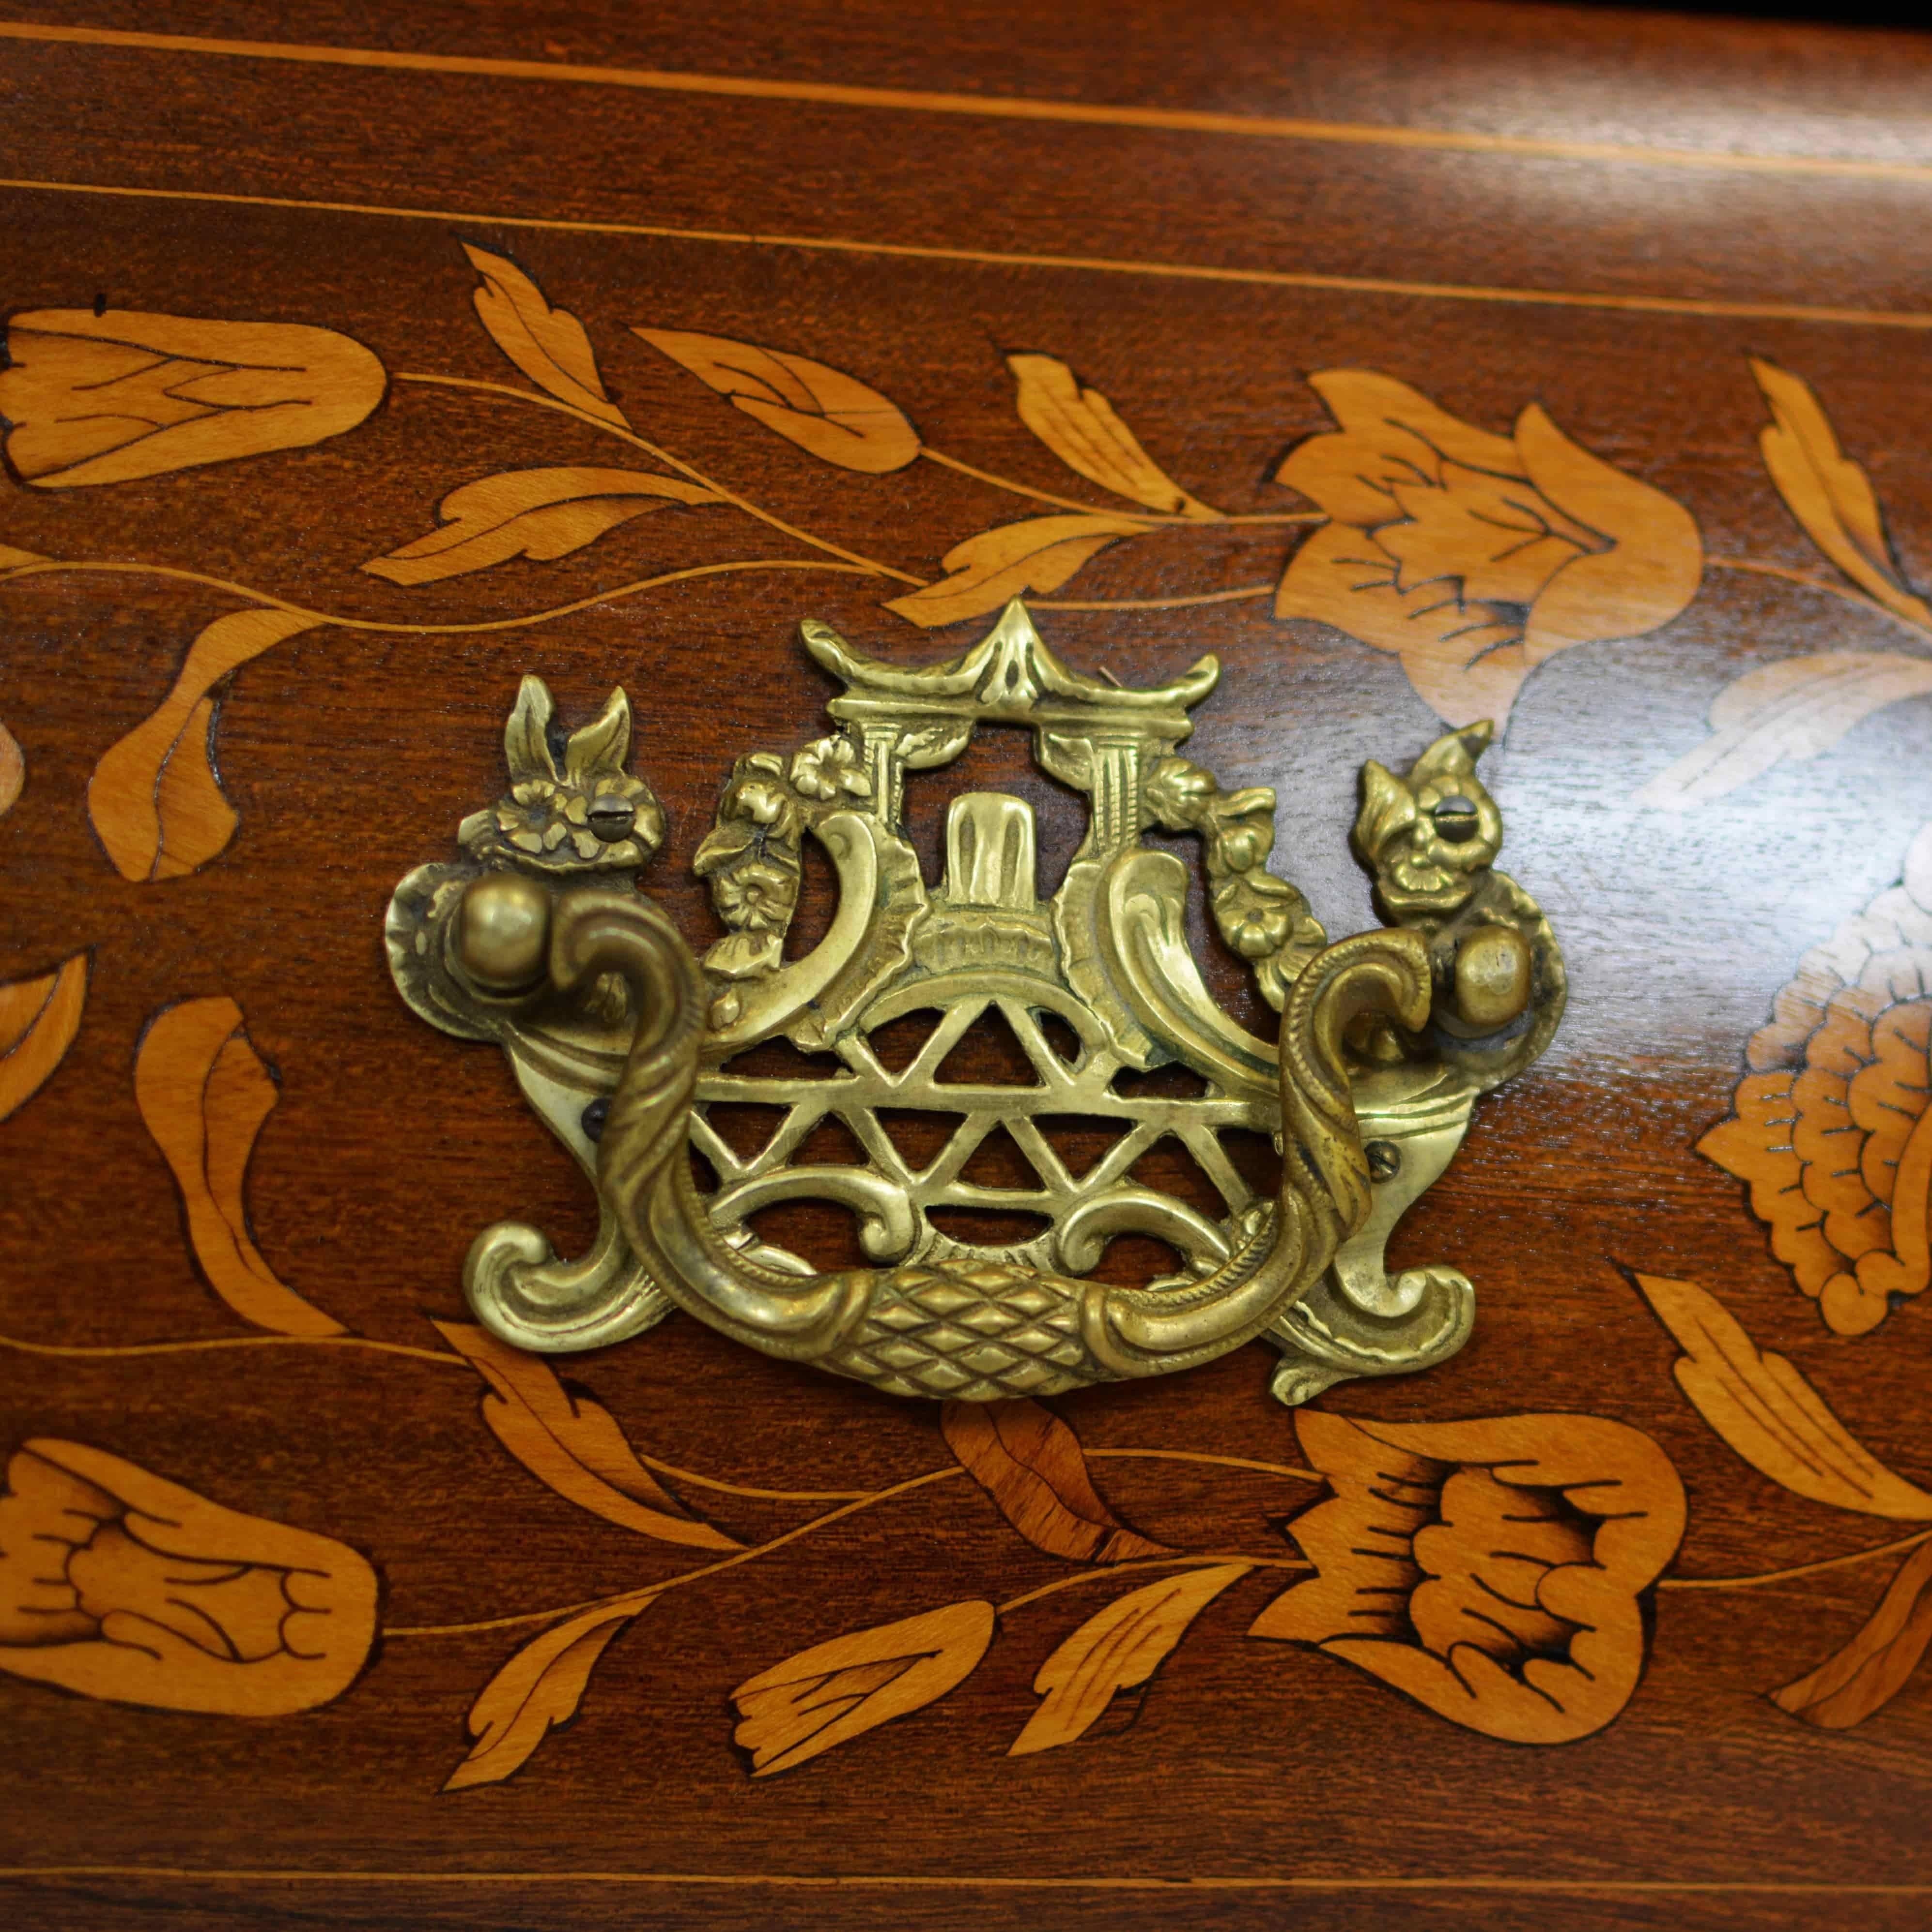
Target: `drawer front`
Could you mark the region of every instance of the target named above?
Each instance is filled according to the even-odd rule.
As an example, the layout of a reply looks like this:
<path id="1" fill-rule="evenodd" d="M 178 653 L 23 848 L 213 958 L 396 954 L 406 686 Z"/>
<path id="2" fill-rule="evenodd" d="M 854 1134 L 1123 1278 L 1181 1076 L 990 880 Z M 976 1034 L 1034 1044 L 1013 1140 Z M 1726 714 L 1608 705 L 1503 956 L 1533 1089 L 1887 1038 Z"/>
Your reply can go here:
<path id="1" fill-rule="evenodd" d="M 14 1924 L 722 1925 L 1918 1926 L 1925 1917 L 1932 1513 L 1921 1293 L 1932 1280 L 1932 413 L 1922 38 L 1536 7 L 1029 9 L 412 10 L 135 8 L 100 2 L 0 25 L 9 127 L 0 534 L 0 1881 Z M 651 990 L 608 977 L 548 1034 L 463 964 L 548 970 L 518 933 L 637 880 L 709 1030 L 690 1134 L 732 1282 L 794 1256 L 848 1284 L 817 1329 L 632 1258 L 657 1237 L 623 1048 Z M 1318 946 L 1394 923 L 1433 968 L 1437 1033 L 1355 1028 L 1335 1106 L 1300 1066 Z M 1294 1238 L 1306 1296 L 1136 1354 L 1150 1276 L 1227 1283 L 1246 1240 Z M 454 894 L 483 877 L 513 882 L 469 953 Z M 1324 1275 L 1334 1246 L 1408 1162 L 1409 1191 Z M 623 1322 L 562 1335 L 588 1270 Z"/>

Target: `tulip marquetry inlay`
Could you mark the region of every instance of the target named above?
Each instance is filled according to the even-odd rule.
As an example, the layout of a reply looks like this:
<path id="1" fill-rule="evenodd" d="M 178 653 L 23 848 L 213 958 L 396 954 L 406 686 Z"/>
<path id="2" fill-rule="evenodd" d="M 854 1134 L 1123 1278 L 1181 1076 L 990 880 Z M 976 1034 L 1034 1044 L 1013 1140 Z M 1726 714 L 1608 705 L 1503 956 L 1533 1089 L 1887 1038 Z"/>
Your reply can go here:
<path id="1" fill-rule="evenodd" d="M 1932 1256 L 1932 234 L 1923 37 L 1585 7 L 1196 5 L 626 8 L 194 7 L 167 33 L 125 0 L 51 1 L 1 22 L 0 332 L 0 1920 L 28 1932 L 277 1924 L 1058 1928 L 1532 1932 L 1916 1932 L 1932 1910 L 1932 1472 L 1922 1427 Z M 1107 1313 L 1171 1297 L 1213 1326 L 1318 1170 L 1322 1294 L 1358 1242 L 1375 1293 L 1419 1282 L 1456 1320 L 1294 1335 L 1284 1306 L 1130 1358 Z M 1336 1031 L 1328 1114 L 1286 1094 L 1301 985 L 1345 933 L 1418 957 L 1418 1003 Z M 1388 1083 L 1482 1049 L 1508 1063 L 1426 1185 Z M 619 902 L 664 942 L 686 1005 L 592 944 Z M 718 1294 L 676 1300 L 650 1258 L 682 1228 Z M 690 1022 L 632 1079 L 635 1011 Z M 787 1326 L 826 1281 L 838 1321 Z"/>
<path id="2" fill-rule="evenodd" d="M 470 245 L 476 314 L 523 384 L 384 368 L 362 344 L 323 328 L 77 310 L 26 311 L 8 320 L 10 366 L 0 371 L 7 464 L 33 488 L 66 490 L 192 469 L 339 437 L 418 384 L 568 418 L 658 468 L 560 464 L 503 472 L 462 483 L 440 497 L 437 527 L 362 564 L 369 574 L 411 589 L 526 560 L 556 560 L 654 511 L 722 511 L 706 562 L 482 626 L 376 622 L 293 604 L 258 586 L 221 585 L 242 606 L 200 632 L 164 706 L 102 757 L 88 792 L 94 828 L 127 878 L 191 872 L 224 850 L 237 822 L 213 769 L 214 695 L 243 664 L 289 639 L 320 629 L 428 636 L 516 629 L 709 575 L 743 572 L 860 574 L 912 586 L 883 607 L 924 629 L 982 617 L 1021 592 L 1059 592 L 1099 554 L 1137 538 L 1274 525 L 1294 544 L 1274 580 L 1249 587 L 1092 603 L 1034 598 L 1034 609 L 1168 609 L 1253 598 L 1280 620 L 1312 619 L 1397 658 L 1418 695 L 1447 724 L 1507 717 L 1526 677 L 1553 654 L 1579 644 L 1642 636 L 1680 616 L 1709 571 L 1756 572 L 1851 599 L 1932 640 L 1932 609 L 1905 577 L 1864 471 L 1840 451 L 1824 406 L 1802 377 L 1760 361 L 1750 364 L 1771 415 L 1760 435 L 1768 478 L 1829 568 L 1816 575 L 1762 561 L 1708 556 L 1691 508 L 1592 453 L 1531 403 L 1506 436 L 1452 416 L 1412 385 L 1376 370 L 1330 369 L 1310 380 L 1339 427 L 1300 442 L 1270 480 L 1316 507 L 1229 515 L 1193 497 L 1154 462 L 1110 400 L 1050 355 L 1009 356 L 1019 420 L 1070 470 L 1122 505 L 1088 508 L 983 472 L 924 443 L 902 406 L 855 375 L 800 355 L 720 337 L 638 328 L 633 332 L 760 424 L 834 469 L 875 476 L 927 460 L 1052 508 L 962 538 L 928 580 L 784 522 L 636 432 L 606 392 L 588 332 L 512 260 Z M 1932 691 L 1932 659 L 1922 653 L 1843 651 L 1793 658 L 1745 674 L 1717 698 L 1708 742 L 1646 778 L 1638 803 L 1678 812 L 1724 795 L 1784 759 L 1813 758 L 1875 710 Z M 44 556 L 0 544 L 0 586 L 40 574 L 129 570 L 125 561 Z M 785 560 L 733 553 L 733 518 L 765 525 L 814 553 Z M 11 740 L 0 746 L 0 808 L 6 784 Z"/>

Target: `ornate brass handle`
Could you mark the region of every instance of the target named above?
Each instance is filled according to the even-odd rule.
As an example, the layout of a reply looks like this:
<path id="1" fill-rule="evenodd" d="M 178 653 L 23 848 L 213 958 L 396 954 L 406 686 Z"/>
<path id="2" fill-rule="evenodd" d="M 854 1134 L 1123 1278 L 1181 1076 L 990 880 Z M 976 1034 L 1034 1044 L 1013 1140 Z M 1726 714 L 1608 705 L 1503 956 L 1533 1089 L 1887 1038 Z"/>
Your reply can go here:
<path id="1" fill-rule="evenodd" d="M 697 962 L 664 915 L 644 899 L 579 891 L 560 903 L 549 952 L 551 984 L 567 992 L 606 970 L 620 973 L 631 988 L 638 1029 L 603 1131 L 597 1176 L 634 1256 L 679 1305 L 740 1341 L 898 1390 L 987 1396 L 1054 1391 L 1088 1382 L 1156 1375 L 1208 1360 L 1256 1336 L 1304 1294 L 1370 1212 L 1370 1177 L 1348 1090 L 1342 1040 L 1349 1024 L 1370 1014 L 1418 1030 L 1428 1018 L 1430 986 L 1425 944 L 1408 932 L 1364 934 L 1325 950 L 1301 973 L 1284 1016 L 1280 1092 L 1289 1135 L 1277 1202 L 1247 1209 L 1227 1260 L 1196 1282 L 1170 1290 L 1118 1288 L 1004 1262 L 964 1256 L 802 1278 L 750 1258 L 721 1236 L 693 1182 L 688 1145 L 707 1004 Z"/>
<path id="2" fill-rule="evenodd" d="M 730 932 L 700 962 L 658 908 L 610 874 L 633 869 L 662 837 L 662 816 L 644 784 L 627 774 L 628 711 L 620 693 L 594 724 L 564 738 L 542 686 L 527 679 L 506 736 L 514 786 L 498 808 L 464 821 L 465 862 L 412 873 L 390 909 L 392 967 L 410 1004 L 445 1030 L 502 1042 L 528 1097 L 594 1174 L 605 1219 L 591 1254 L 562 1263 L 536 1230 L 500 1223 L 478 1237 L 465 1279 L 478 1317 L 507 1340 L 549 1351 L 598 1346 L 639 1332 L 675 1305 L 745 1343 L 906 1394 L 994 1398 L 1172 1372 L 1266 1334 L 1283 1353 L 1276 1393 L 1295 1402 L 1342 1376 L 1414 1370 L 1452 1352 L 1468 1335 L 1474 1297 L 1464 1276 L 1440 1268 L 1387 1276 L 1381 1251 L 1396 1218 L 1454 1156 L 1475 1096 L 1540 1053 L 1561 1014 L 1562 956 L 1533 902 L 1491 868 L 1502 822 L 1474 770 L 1487 727 L 1450 734 L 1401 778 L 1372 764 L 1357 837 L 1394 926 L 1327 946 L 1299 893 L 1262 867 L 1272 835 L 1272 793 L 1228 793 L 1172 751 L 1218 672 L 1210 658 L 1172 687 L 1130 692 L 1078 678 L 1052 658 L 1018 604 L 980 645 L 952 664 L 910 672 L 861 659 L 824 627 L 806 626 L 806 644 L 849 687 L 830 708 L 846 730 L 792 754 L 741 758 L 697 862 Z M 954 801 L 944 882 L 928 887 L 900 829 L 904 773 L 956 757 L 982 720 L 1028 724 L 1047 766 L 1094 800 L 1090 836 L 1046 905 L 1035 896 L 1030 812 L 999 794 Z M 1202 834 L 1216 920 L 1283 1016 L 1274 1048 L 1229 1021 L 1207 994 L 1183 938 L 1184 868 L 1141 842 L 1150 822 Z M 850 1207 L 873 1266 L 827 1274 L 755 1238 L 751 1215 L 804 1194 Z M 1012 1025 L 1040 1077 L 1032 1090 L 935 1084 L 940 1061 L 976 1019 L 996 1010 Z M 804 836 L 818 838 L 838 868 L 842 905 L 825 940 L 801 960 L 782 957 Z M 1229 1211 L 1220 1223 L 1134 1178 L 1132 1159 L 1165 1133 L 1180 1139 L 1220 1186 Z M 929 1210 L 1020 1203 L 1048 1223 L 1030 1243 L 981 1248 L 941 1232 Z M 1124 1232 L 1154 1232 L 1181 1256 L 1179 1273 L 1132 1288 L 1089 1278 L 1106 1242 Z M 961 1176 L 974 1145 L 998 1126 L 1012 1133 L 1041 1178 L 1038 1190 L 992 1190 Z M 1120 1136 L 1108 1156 L 1077 1175 L 1047 1141 L 1040 1118 L 1087 1113 Z M 961 1126 L 923 1167 L 896 1145 L 880 1117 L 906 1107 L 957 1109 Z M 1282 1172 L 1272 1198 L 1253 1197 L 1219 1148 L 1230 1127 L 1274 1133 Z M 732 1068 L 746 1049 L 777 1036 L 833 1056 L 824 1078 L 754 1078 Z M 787 1109 L 762 1152 L 735 1153 L 710 1123 L 710 1108 L 736 1097 Z M 794 1160 L 811 1125 L 834 1114 L 858 1132 L 864 1165 Z M 936 1022 L 923 1048 L 895 1071 L 872 1048 L 878 1028 L 915 1010 Z M 1174 1063 L 1198 1076 L 1198 1097 L 1136 1098 L 1120 1076 Z M 710 1160 L 718 1184 L 700 1190 L 692 1150 Z M 1050 1018 L 1077 1042 L 1055 1052 L 1043 1028 Z"/>

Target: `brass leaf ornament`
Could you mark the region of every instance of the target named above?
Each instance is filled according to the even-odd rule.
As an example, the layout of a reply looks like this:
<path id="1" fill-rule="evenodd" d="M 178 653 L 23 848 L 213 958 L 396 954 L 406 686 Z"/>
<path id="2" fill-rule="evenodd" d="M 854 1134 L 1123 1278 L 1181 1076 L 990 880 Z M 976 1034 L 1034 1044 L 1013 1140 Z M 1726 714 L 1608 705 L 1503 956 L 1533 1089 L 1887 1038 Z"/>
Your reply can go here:
<path id="1" fill-rule="evenodd" d="M 662 811 L 629 767 L 631 711 L 620 691 L 594 722 L 566 731 L 543 684 L 525 679 L 505 733 L 510 791 L 460 824 L 460 860 L 419 867 L 396 890 L 387 922 L 392 974 L 410 1006 L 444 1031 L 502 1044 L 525 1095 L 595 1182 L 602 1214 L 592 1250 L 565 1260 L 536 1228 L 502 1222 L 478 1235 L 464 1274 L 476 1319 L 502 1342 L 544 1352 L 609 1345 L 680 1309 L 746 1345 L 908 1396 L 948 1398 L 946 1438 L 1004 1514 L 1040 1546 L 1080 1561 L 1160 1552 L 1106 1510 L 1065 1426 L 1024 1397 L 1183 1370 L 1263 1336 L 1282 1354 L 1274 1392 L 1293 1403 L 1345 1377 L 1412 1371 L 1452 1354 L 1470 1333 L 1474 1290 L 1454 1268 L 1384 1269 L 1388 1232 L 1454 1155 L 1478 1095 L 1534 1060 L 1554 1031 L 1565 995 L 1561 951 L 1534 900 L 1492 866 L 1502 820 L 1475 772 L 1489 728 L 1452 732 L 1400 773 L 1372 764 L 1358 843 L 1390 924 L 1330 946 L 1299 890 L 1270 871 L 1274 797 L 1265 788 L 1228 788 L 1177 752 L 1220 672 L 1210 658 L 1165 685 L 1124 688 L 1064 665 L 1014 601 L 982 640 L 952 661 L 914 668 L 865 656 L 823 624 L 802 626 L 806 648 L 841 684 L 827 736 L 739 758 L 694 862 L 728 934 L 699 958 L 632 877 L 663 838 Z M 944 877 L 927 881 L 905 831 L 909 784 L 966 754 L 982 725 L 1025 728 L 1045 770 L 1089 800 L 1089 832 L 1056 892 L 1040 894 L 1031 808 L 1004 794 L 967 792 L 948 809 Z M 1279 1046 L 1252 1036 L 1214 1006 L 1185 940 L 1186 867 L 1143 839 L 1156 826 L 1200 836 L 1216 925 L 1282 1017 Z M 850 1211 L 867 1266 L 825 1270 L 754 1232 L 761 1208 L 806 1198 Z M 800 958 L 786 956 L 810 839 L 830 858 L 840 898 L 824 938 Z M 1222 1196 L 1220 1217 L 1142 1181 L 1135 1163 L 1167 1136 L 1185 1148 Z M 1008 1085 L 941 1077 L 953 1050 L 988 1027 L 1005 1028 L 1035 1077 Z M 1094 1278 L 1108 1244 L 1132 1233 L 1171 1248 L 1174 1272 L 1132 1286 Z M 826 1078 L 757 1074 L 735 1063 L 772 1040 L 827 1058 Z M 1279 1181 L 1251 1186 L 1220 1143 L 1232 1131 L 1275 1138 Z M 1090 1166 L 1063 1156 L 1052 1136 L 1069 1115 L 1097 1120 L 1114 1144 Z M 733 1144 L 714 1109 L 777 1108 L 783 1124 L 755 1150 Z M 958 1232 L 955 1210 L 1023 1214 L 1038 1233 L 976 1241 Z M 952 1124 L 930 1158 L 902 1148 L 885 1124 L 910 1110 Z M 996 1130 L 1016 1148 L 1032 1180 L 992 1184 L 972 1163 Z M 927 1031 L 908 1063 L 881 1058 L 881 1028 L 908 1018 Z M 808 1154 L 813 1130 L 833 1120 L 857 1143 L 852 1160 Z M 1170 1067 L 1198 1089 L 1180 1097 L 1138 1077 Z"/>

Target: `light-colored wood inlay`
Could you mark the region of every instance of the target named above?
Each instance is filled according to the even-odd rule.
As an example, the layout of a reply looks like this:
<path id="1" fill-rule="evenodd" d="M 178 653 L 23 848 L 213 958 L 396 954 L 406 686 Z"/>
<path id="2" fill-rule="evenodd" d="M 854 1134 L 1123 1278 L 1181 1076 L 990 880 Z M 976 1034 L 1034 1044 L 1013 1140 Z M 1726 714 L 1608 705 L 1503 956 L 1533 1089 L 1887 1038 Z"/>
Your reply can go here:
<path id="1" fill-rule="evenodd" d="M 26 178 L 0 178 L 0 189 L 277 208 L 520 229 L 956 262 L 978 266 L 1076 272 L 1361 295 L 1663 314 L 1716 319 L 1769 320 L 1932 331 L 1932 312 L 1438 283 L 1095 256 L 988 250 L 846 238 L 674 227 L 664 225 L 561 219 L 483 211 L 442 209 Z"/>
<path id="2" fill-rule="evenodd" d="M 366 1557 L 329 1536 L 226 1507 L 110 1452 L 63 1438 L 34 1438 L 8 1457 L 1 1501 L 10 1549 L 34 1552 L 24 1606 L 16 1582 L 0 1643 L 0 1672 L 83 1697 L 164 1710 L 265 1718 L 310 1709 L 337 1697 L 361 1672 L 374 1640 L 379 1580 Z"/>
<path id="3" fill-rule="evenodd" d="M 1932 182 L 1932 164 L 1862 158 L 1701 150 L 1242 114 L 731 76 L 592 64 L 48 26 L 28 22 L 0 22 L 0 38 L 163 52 L 619 88 L 687 94 L 824 104 L 870 110 L 1547 160 L 1889 181 Z"/>
<path id="4" fill-rule="evenodd" d="M 26 1102 L 53 1073 L 76 1034 L 85 1000 L 88 968 L 88 954 L 80 952 L 65 960 L 53 974 L 0 986 L 0 1120 L 4 1120 Z"/>
<path id="5" fill-rule="evenodd" d="M 580 1389 L 566 1388 L 545 1358 L 510 1347 L 473 1324 L 439 1321 L 434 1325 L 477 1370 L 490 1388 L 481 1406 L 484 1420 L 504 1448 L 548 1487 L 590 1512 L 641 1534 L 673 1544 L 718 1551 L 742 1549 L 742 1543 L 699 1520 L 644 1467 L 612 1414 Z"/>
<path id="6" fill-rule="evenodd" d="M 24 754 L 18 742 L 8 730 L 3 720 L 0 722 L 0 817 L 4 817 L 19 797 L 25 785 L 26 766 Z"/>
<path id="7" fill-rule="evenodd" d="M 1143 1686 L 1187 1631 L 1195 1618 L 1222 1591 L 1248 1573 L 1247 1564 L 1236 1563 L 1200 1568 L 1150 1583 L 1120 1598 L 1089 1618 L 1056 1648 L 1036 1673 L 1033 1688 L 1042 1700 L 1007 1751 L 1011 1756 L 1030 1755 L 1076 1742 L 1107 1712 L 1117 1692 Z"/>
<path id="8" fill-rule="evenodd" d="M 251 1239 L 242 1197 L 247 1166 L 258 1132 L 280 1099 L 278 1087 L 247 1037 L 238 1006 L 225 995 L 185 1001 L 164 1010 L 151 1022 L 136 1057 L 135 1095 L 142 1118 L 167 1161 L 181 1192 L 191 1247 L 210 1285 L 235 1312 L 260 1326 L 286 1334 L 326 1337 L 342 1334 L 342 1325 L 306 1301 L 278 1278 Z"/>

